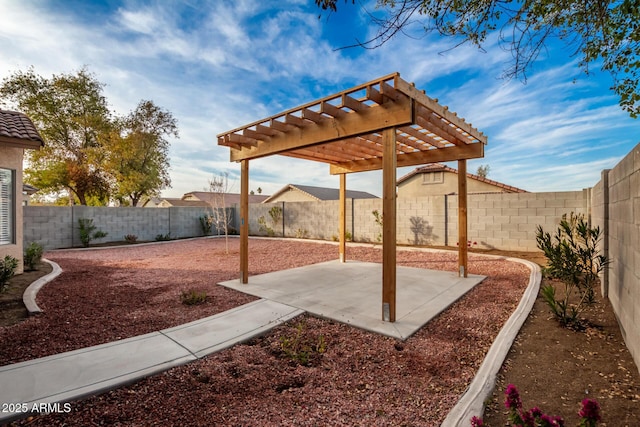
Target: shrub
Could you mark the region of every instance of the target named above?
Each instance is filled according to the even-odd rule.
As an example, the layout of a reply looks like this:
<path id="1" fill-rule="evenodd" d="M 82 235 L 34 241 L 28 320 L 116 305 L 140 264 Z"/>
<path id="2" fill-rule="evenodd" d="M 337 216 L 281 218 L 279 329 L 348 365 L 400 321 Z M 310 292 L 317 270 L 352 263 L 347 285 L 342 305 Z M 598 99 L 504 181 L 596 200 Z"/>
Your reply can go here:
<path id="1" fill-rule="evenodd" d="M 207 236 L 211 234 L 212 227 L 214 222 L 214 217 L 211 215 L 206 214 L 206 215 L 199 217 L 199 223 L 200 221 L 201 228 L 203 235 Z"/>
<path id="2" fill-rule="evenodd" d="M 275 235 L 275 233 L 273 229 L 266 224 L 266 221 L 264 216 L 260 216 L 258 219 L 259 229 L 260 232 L 264 232 L 270 237 L 276 236 Z"/>
<path id="3" fill-rule="evenodd" d="M 0 260 L 0 292 L 5 292 L 8 281 L 13 277 L 18 266 L 18 260 L 10 255 L 5 255 L 4 259 Z"/>
<path id="4" fill-rule="evenodd" d="M 23 261 L 24 263 L 25 270 L 30 271 L 35 270 L 38 263 L 40 263 L 43 253 L 43 246 L 35 242 L 31 242 L 26 248 Z"/>
<path id="5" fill-rule="evenodd" d="M 182 304 L 187 305 L 197 305 L 206 302 L 207 296 L 205 291 L 200 292 L 193 289 L 182 291 L 180 298 Z"/>
<path id="6" fill-rule="evenodd" d="M 170 233 L 166 233 L 168 234 L 160 234 L 156 235 L 155 240 L 158 241 L 167 241 L 171 240 L 171 236 Z"/>
<path id="7" fill-rule="evenodd" d="M 595 300 L 594 285 L 598 280 L 598 275 L 607 267 L 610 262 L 597 248 L 601 238 L 599 226 L 591 229 L 582 216 L 572 214 L 568 217 L 564 215 L 553 238 L 538 225 L 536 239 L 538 248 L 543 251 L 548 261 L 548 265 L 544 270 L 546 274 L 563 282 L 565 290 L 563 299 L 556 299 L 556 288 L 550 284 L 543 287 L 541 292 L 544 299 L 551 309 L 554 315 L 563 326 L 578 328 L 582 325 L 578 317 L 586 304 Z M 572 296 L 577 293 L 577 302 L 572 302 Z"/>
<path id="8" fill-rule="evenodd" d="M 326 343 L 323 335 L 314 336 L 308 334 L 305 322 L 301 322 L 296 325 L 294 335 L 287 335 L 280 337 L 280 347 L 283 354 L 297 364 L 304 366 L 312 365 L 314 361 L 317 361 L 326 351 Z"/>
<path id="9" fill-rule="evenodd" d="M 383 215 L 377 210 L 373 210 L 372 213 L 374 217 L 376 224 L 378 224 L 381 229 L 383 228 Z M 382 232 L 379 232 L 376 237 L 376 241 L 381 242 L 382 240 Z"/>
<path id="10" fill-rule="evenodd" d="M 266 220 L 264 216 L 260 216 L 258 219 L 259 229 L 260 232 L 264 232 L 270 237 L 277 235 L 273 227 L 275 227 L 279 224 L 282 217 L 282 208 L 278 206 L 274 206 L 269 209 L 268 213 L 271 219 L 271 226 L 268 225 Z"/>
<path id="11" fill-rule="evenodd" d="M 93 219 L 81 218 L 78 219 L 80 234 L 80 239 L 84 247 L 88 247 L 92 240 L 101 238 L 105 237 L 109 234 L 101 230 L 97 230 L 97 227 L 93 223 Z"/>
<path id="12" fill-rule="evenodd" d="M 309 237 L 309 233 L 308 230 L 304 229 L 298 228 L 295 233 L 295 237 L 298 238 L 305 239 Z"/>
<path id="13" fill-rule="evenodd" d="M 137 242 L 138 236 L 133 234 L 128 234 L 124 236 L 124 240 L 128 243 L 132 244 Z"/>

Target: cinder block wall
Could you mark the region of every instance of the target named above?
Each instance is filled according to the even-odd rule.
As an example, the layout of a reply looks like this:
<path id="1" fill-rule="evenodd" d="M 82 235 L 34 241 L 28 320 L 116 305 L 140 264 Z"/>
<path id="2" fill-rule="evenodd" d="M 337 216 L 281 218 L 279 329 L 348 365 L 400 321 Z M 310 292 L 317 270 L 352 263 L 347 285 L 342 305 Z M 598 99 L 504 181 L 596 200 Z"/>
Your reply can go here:
<path id="1" fill-rule="evenodd" d="M 554 232 L 563 214 L 573 212 L 589 215 L 590 190 L 576 192 L 480 194 L 468 196 L 468 237 L 478 248 L 529 251 L 537 251 L 535 236 L 537 226 L 541 225 L 546 231 Z M 439 245 L 457 246 L 458 241 L 458 196 L 429 196 L 417 198 L 399 198 L 397 202 L 397 240 L 398 244 Z M 330 240 L 337 238 L 339 209 L 337 201 L 319 202 L 291 202 L 271 204 L 251 204 L 249 216 L 250 235 L 264 235 L 268 233 L 259 230 L 258 218 L 262 216 L 278 236 L 292 237 L 305 236 L 311 238 Z M 357 242 L 378 242 L 381 236 L 381 227 L 375 222 L 374 211 L 382 212 L 382 199 L 347 199 L 347 229 Z M 274 206 L 281 207 L 283 214 L 277 225 L 272 223 L 269 210 Z"/>
<path id="2" fill-rule="evenodd" d="M 627 345 L 637 365 L 640 366 L 640 143 L 627 156 L 611 170 L 603 172 L 603 178 L 596 186 L 593 193 L 594 205 L 606 205 L 600 209 L 605 213 L 593 219 L 595 224 L 608 228 L 608 237 L 605 247 L 612 262 L 605 274 L 609 299 L 616 314 Z M 608 192 L 608 209 L 605 202 Z M 604 218 L 608 212 L 608 221 Z"/>
<path id="3" fill-rule="evenodd" d="M 161 234 L 165 235 L 169 233 L 172 238 L 179 238 L 201 236 L 202 232 L 199 217 L 208 213 L 207 208 L 191 207 L 180 207 L 149 209 L 141 208 L 94 207 L 84 206 L 62 207 L 52 206 L 24 206 L 24 240 L 25 246 L 34 241 L 40 244 L 46 249 L 65 248 L 77 246 L 81 246 L 78 225 L 78 220 L 82 218 L 93 219 L 93 224 L 99 229 L 109 234 L 104 238 L 95 240 L 91 243 L 100 243 L 124 240 L 124 236 L 129 234 L 136 235 L 139 240 L 154 241 L 157 235 Z"/>
<path id="4" fill-rule="evenodd" d="M 539 224 L 544 230 L 553 233 L 557 228 L 563 214 L 575 213 L 589 215 L 590 190 L 563 192 L 520 193 L 494 193 L 469 195 L 467 200 L 468 238 L 473 246 L 478 248 L 523 251 L 537 251 L 536 240 L 536 229 Z M 447 245 L 456 247 L 458 238 L 458 196 L 447 196 Z"/>

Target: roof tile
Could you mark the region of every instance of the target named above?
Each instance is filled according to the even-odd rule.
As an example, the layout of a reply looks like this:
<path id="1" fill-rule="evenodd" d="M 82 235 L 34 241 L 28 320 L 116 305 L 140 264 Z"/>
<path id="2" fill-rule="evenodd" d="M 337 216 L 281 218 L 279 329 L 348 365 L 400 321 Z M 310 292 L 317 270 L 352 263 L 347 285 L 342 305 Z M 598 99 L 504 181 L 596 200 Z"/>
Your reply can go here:
<path id="1" fill-rule="evenodd" d="M 33 123 L 25 114 L 18 112 L 4 110 L 0 110 L 0 136 L 8 138 L 14 138 L 20 140 L 26 140 L 43 143 L 44 142 Z"/>

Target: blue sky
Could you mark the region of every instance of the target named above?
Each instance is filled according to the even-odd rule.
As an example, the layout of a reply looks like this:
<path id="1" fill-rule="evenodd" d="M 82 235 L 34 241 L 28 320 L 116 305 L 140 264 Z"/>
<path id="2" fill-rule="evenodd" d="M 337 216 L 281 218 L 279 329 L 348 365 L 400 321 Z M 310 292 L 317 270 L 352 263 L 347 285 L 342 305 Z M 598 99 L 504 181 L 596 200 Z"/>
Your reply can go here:
<path id="1" fill-rule="evenodd" d="M 640 121 L 629 118 L 618 106 L 616 97 L 609 89 L 611 78 L 595 69 L 589 78 L 578 68 L 571 50 L 553 43 L 534 66 L 526 83 L 499 79 L 511 55 L 496 44 L 497 36 L 491 34 L 483 52 L 467 44 L 451 50 L 456 41 L 423 34 L 418 25 L 377 49 L 337 49 L 372 36 L 374 30 L 361 4 L 341 3 L 338 14 L 322 14 L 311 0 L 282 0 L 275 2 L 251 0 L 219 1 L 63 1 L 3 0 L 0 4 L 0 79 L 31 66 L 42 76 L 74 72 L 86 65 L 106 87 L 104 92 L 114 112 L 126 115 L 142 99 L 150 99 L 173 114 L 179 124 L 180 138 L 170 141 L 172 187 L 161 192 L 164 197 L 179 197 L 188 191 L 202 191 L 211 177 L 227 171 L 239 192 L 239 165 L 229 162 L 229 148 L 217 146 L 217 134 L 395 71 L 486 134 L 489 140 L 484 159 L 469 161 L 468 170 L 473 172 L 481 165 L 490 165 L 489 178 L 532 191 L 569 191 L 594 186 L 603 168 L 611 168 L 640 141 Z M 270 195 L 288 183 L 338 187 L 338 178 L 330 175 L 327 165 L 276 156 L 251 162 L 250 188 Z M 379 172 L 348 175 L 347 188 L 382 194 Z M 411 167 L 398 170 L 399 177 L 410 171 Z"/>

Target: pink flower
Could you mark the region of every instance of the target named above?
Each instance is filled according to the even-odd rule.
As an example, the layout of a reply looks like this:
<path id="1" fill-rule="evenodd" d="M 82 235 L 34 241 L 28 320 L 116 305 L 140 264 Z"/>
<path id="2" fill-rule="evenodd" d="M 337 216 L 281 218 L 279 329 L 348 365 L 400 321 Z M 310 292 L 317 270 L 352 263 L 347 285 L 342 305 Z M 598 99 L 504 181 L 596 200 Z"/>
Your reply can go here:
<path id="1" fill-rule="evenodd" d="M 582 402 L 582 409 L 579 411 L 579 415 L 583 418 L 583 423 L 580 425 L 595 426 L 595 422 L 601 421 L 600 407 L 597 401 L 589 398 L 585 398 Z"/>
<path id="2" fill-rule="evenodd" d="M 471 420 L 471 427 L 483 427 L 484 425 L 484 424 L 482 419 L 475 416 L 473 416 Z"/>
<path id="3" fill-rule="evenodd" d="M 522 403 L 517 389 L 514 384 L 509 384 L 505 392 L 506 397 L 505 404 L 506 408 L 516 411 L 522 407 Z"/>

